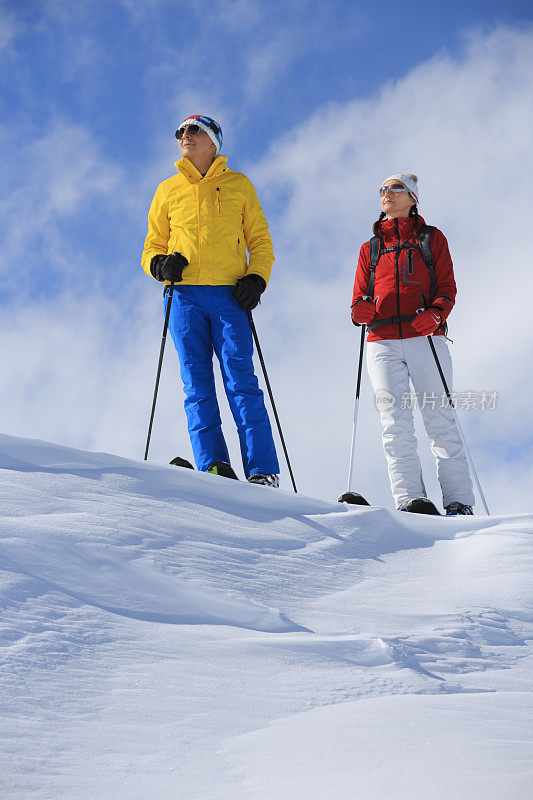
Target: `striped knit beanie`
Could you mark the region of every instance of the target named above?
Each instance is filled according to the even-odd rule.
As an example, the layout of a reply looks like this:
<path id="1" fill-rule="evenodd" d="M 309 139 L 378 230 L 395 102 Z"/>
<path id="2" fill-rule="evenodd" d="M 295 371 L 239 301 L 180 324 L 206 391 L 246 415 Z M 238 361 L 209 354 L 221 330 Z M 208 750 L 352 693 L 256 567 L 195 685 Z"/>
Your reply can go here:
<path id="1" fill-rule="evenodd" d="M 208 116 L 202 115 L 191 115 L 179 126 L 181 128 L 185 126 L 196 124 L 202 130 L 206 132 L 216 147 L 216 156 L 220 153 L 223 141 L 223 136 L 221 127 L 215 120 Z"/>

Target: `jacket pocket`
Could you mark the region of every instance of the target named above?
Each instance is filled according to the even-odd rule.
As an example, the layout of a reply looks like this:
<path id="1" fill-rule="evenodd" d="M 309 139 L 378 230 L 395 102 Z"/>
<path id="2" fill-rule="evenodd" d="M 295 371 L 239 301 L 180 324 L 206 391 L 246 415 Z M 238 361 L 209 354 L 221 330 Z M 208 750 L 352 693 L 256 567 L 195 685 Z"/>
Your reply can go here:
<path id="1" fill-rule="evenodd" d="M 238 256 L 242 263 L 246 266 L 247 261 L 246 252 L 246 246 L 243 232 L 237 238 L 237 252 Z"/>

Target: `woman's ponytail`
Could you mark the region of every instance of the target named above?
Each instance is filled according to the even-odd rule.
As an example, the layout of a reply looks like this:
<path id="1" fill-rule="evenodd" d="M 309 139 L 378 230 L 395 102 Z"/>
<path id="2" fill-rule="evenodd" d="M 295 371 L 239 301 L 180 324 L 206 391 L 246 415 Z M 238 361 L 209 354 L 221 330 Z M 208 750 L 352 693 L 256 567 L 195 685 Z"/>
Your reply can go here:
<path id="1" fill-rule="evenodd" d="M 374 223 L 373 227 L 373 231 L 374 235 L 378 237 L 381 241 L 383 241 L 383 237 L 381 231 L 381 221 L 387 216 L 385 212 L 382 211 L 378 220 Z"/>
<path id="2" fill-rule="evenodd" d="M 416 203 L 410 208 L 409 217 L 414 218 L 414 225 L 413 225 L 415 237 L 418 238 L 419 236 L 419 220 L 418 211 Z M 414 174 L 406 174 L 417 186 L 418 184 L 418 177 Z"/>
<path id="3" fill-rule="evenodd" d="M 417 239 L 419 238 L 419 217 L 416 203 L 410 209 L 409 213 L 409 217 L 414 219 L 413 230 L 414 230 L 414 234 Z"/>

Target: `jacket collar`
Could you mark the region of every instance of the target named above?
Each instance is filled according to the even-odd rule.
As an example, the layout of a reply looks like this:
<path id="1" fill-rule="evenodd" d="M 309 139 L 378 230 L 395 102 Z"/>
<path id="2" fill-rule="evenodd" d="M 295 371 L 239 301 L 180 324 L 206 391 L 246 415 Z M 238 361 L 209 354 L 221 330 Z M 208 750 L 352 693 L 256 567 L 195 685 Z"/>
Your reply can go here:
<path id="1" fill-rule="evenodd" d="M 214 160 L 211 166 L 204 177 L 188 158 L 182 158 L 175 163 L 177 170 L 191 183 L 198 183 L 202 180 L 207 180 L 218 176 L 228 170 L 227 163 L 227 157 L 218 155 Z"/>
<path id="2" fill-rule="evenodd" d="M 407 217 L 397 217 L 399 235 L 401 239 L 414 238 L 414 219 Z M 396 221 L 393 217 L 392 219 L 387 219 L 381 222 L 381 228 L 384 238 L 396 237 Z M 425 226 L 425 222 L 422 216 L 418 215 L 419 227 Z"/>

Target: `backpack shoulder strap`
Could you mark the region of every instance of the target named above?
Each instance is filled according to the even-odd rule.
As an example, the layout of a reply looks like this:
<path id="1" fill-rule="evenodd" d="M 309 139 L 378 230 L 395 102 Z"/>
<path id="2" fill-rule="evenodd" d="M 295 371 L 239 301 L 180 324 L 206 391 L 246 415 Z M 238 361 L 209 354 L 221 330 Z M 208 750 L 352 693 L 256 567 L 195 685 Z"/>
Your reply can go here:
<path id="1" fill-rule="evenodd" d="M 436 280 L 435 267 L 431 250 L 430 237 L 432 231 L 435 230 L 434 226 L 425 225 L 419 232 L 418 243 L 423 259 L 428 268 L 430 279 L 430 306 L 434 299 L 436 292 Z"/>
<path id="2" fill-rule="evenodd" d="M 367 294 L 370 299 L 373 300 L 374 292 L 375 272 L 380 256 L 380 240 L 378 236 L 374 236 L 369 240 L 370 254 L 370 275 L 367 290 Z"/>

